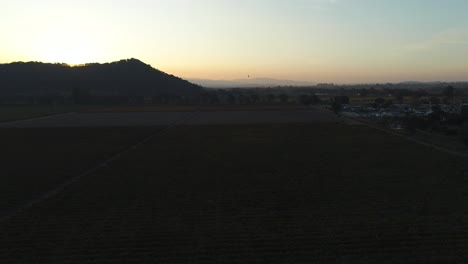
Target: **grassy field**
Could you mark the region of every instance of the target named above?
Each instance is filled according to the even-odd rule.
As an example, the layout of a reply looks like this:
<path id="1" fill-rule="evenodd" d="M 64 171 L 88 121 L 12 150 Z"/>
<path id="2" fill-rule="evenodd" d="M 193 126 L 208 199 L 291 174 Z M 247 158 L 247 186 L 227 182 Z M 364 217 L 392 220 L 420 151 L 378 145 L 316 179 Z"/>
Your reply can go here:
<path id="1" fill-rule="evenodd" d="M 7 263 L 364 263 L 444 263 L 466 260 L 468 256 L 468 210 L 462 201 L 468 200 L 468 181 L 465 161 L 438 152 L 365 127 L 323 123 L 319 124 L 194 126 L 182 126 L 171 129 L 108 166 L 74 184 L 57 196 L 0 224 L 0 258 Z M 20 166 L 30 164 L 33 157 L 42 156 L 43 161 L 55 154 L 38 152 Z M 37 175 L 31 173 L 22 180 L 40 182 Z M 82 138 L 95 137 L 87 133 Z"/>

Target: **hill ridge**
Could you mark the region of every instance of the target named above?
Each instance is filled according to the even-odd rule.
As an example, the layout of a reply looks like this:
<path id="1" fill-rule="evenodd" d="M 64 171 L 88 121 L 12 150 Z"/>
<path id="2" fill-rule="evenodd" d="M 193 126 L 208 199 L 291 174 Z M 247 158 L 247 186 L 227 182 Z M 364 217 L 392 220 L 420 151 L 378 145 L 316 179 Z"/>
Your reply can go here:
<path id="1" fill-rule="evenodd" d="M 91 94 L 99 96 L 155 96 L 163 94 L 168 95 L 191 95 L 200 93 L 201 87 L 179 77 L 161 71 L 135 58 L 131 58 L 107 63 L 89 63 L 78 65 L 71 65 L 64 63 L 52 63 L 32 61 L 28 62 L 14 62 L 0 65 L 0 96 L 32 96 L 45 95 L 70 96 L 78 90 L 85 90 Z"/>

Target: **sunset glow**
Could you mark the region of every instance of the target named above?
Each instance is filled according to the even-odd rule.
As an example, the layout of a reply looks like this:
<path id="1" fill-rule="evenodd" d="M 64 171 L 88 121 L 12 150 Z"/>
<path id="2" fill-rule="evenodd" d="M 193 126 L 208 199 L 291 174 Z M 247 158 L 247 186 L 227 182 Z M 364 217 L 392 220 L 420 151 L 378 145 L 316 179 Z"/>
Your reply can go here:
<path id="1" fill-rule="evenodd" d="M 163 0 L 155 1 L 105 0 L 95 1 L 49 0 L 39 1 L 23 0 L 3 2 L 0 12 L 0 33 L 2 37 L 0 44 L 0 64 L 15 61 L 39 61 L 75 64 L 91 62 L 108 62 L 132 57 L 137 58 L 157 68 L 185 78 L 232 79 L 248 76 L 265 77 L 323 82 L 392 82 L 410 80 L 432 81 L 439 80 L 468 80 L 468 17 L 464 14 L 468 8 L 468 2 L 459 0 L 440 1 L 436 0 L 385 0 L 379 1 L 357 0 L 241 0 L 237 1 L 221 0 Z"/>
<path id="2" fill-rule="evenodd" d="M 92 62 L 99 60 L 99 50 L 93 45 L 91 40 L 81 38 L 67 37 L 56 35 L 57 37 L 46 38 L 38 42 L 37 49 L 37 55 L 40 61 L 59 63 L 67 63 L 72 65 L 81 64 Z"/>

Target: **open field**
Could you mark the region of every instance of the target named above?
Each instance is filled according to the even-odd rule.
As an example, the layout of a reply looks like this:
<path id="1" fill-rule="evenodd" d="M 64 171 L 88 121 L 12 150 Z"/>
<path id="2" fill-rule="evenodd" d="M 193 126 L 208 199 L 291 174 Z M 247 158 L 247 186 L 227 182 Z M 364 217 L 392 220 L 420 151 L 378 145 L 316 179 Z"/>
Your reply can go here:
<path id="1" fill-rule="evenodd" d="M 200 111 L 206 112 L 215 111 L 257 111 L 280 110 L 301 110 L 305 109 L 305 106 L 297 104 L 288 104 L 284 105 L 280 104 L 273 105 L 265 104 L 258 104 L 256 105 L 200 105 L 202 106 L 194 105 L 190 106 L 164 105 L 131 106 L 92 106 L 82 107 L 78 110 L 81 112 L 88 113 L 106 113 L 129 112 L 177 112 Z"/>
<path id="2" fill-rule="evenodd" d="M 2 105 L 0 108 L 0 122 L 5 122 L 17 120 L 27 119 L 40 117 L 69 112 L 74 112 L 77 108 L 74 106 L 8 106 Z"/>
<path id="3" fill-rule="evenodd" d="M 54 197 L 23 212 L 0 225 L 0 258 L 7 263 L 312 263 L 403 263 L 455 262 L 468 259 L 468 210 L 462 201 L 468 200 L 466 162 L 363 126 L 352 126 L 323 122 L 298 124 L 224 125 L 184 126 L 173 127 L 109 165 L 82 179 Z M 96 134 L 104 128 L 93 128 Z"/>
<path id="4" fill-rule="evenodd" d="M 60 184 L 70 178 L 87 170 L 108 156 L 132 145 L 154 132 L 157 128 L 141 128 L 137 129 L 121 128 L 92 129 L 82 128 L 75 129 L 59 128 L 53 129 L 39 128 L 37 129 L 0 129 L 1 162 L 0 193 L 0 215 L 13 209 Z"/>
<path id="5" fill-rule="evenodd" d="M 184 124 L 191 125 L 222 124 L 251 124 L 274 123 L 303 123 L 326 122 L 334 122 L 336 118 L 335 114 L 322 112 L 315 110 L 254 110 L 233 111 L 191 111 L 185 112 L 181 111 L 173 112 L 127 112 L 95 113 L 72 113 L 28 120 L 23 120 L 0 124 L 0 127 L 6 128 L 13 127 L 21 128 L 36 127 L 134 127 L 165 126 L 170 125 L 181 120 L 189 118 Z"/>
<path id="6" fill-rule="evenodd" d="M 414 138 L 425 142 L 429 142 L 435 145 L 447 148 L 458 152 L 463 153 L 468 156 L 468 146 L 465 145 L 460 138 L 460 136 L 448 136 L 443 134 L 427 132 L 428 131 L 417 130 L 414 134 L 410 135 Z"/>
<path id="7" fill-rule="evenodd" d="M 74 112 L 81 113 L 124 113 L 147 112 L 184 112 L 201 111 L 205 112 L 218 111 L 258 111 L 281 110 L 302 110 L 306 108 L 301 105 L 290 104 L 288 105 L 269 105 L 260 104 L 256 105 L 208 105 L 204 106 L 190 105 L 186 106 L 172 105 L 149 105 L 143 106 L 133 105 L 117 106 L 95 105 L 65 105 L 47 106 L 35 105 L 13 106 L 4 105 L 0 106 L 0 122 L 7 122 L 37 118 L 66 113 L 70 113 Z"/>

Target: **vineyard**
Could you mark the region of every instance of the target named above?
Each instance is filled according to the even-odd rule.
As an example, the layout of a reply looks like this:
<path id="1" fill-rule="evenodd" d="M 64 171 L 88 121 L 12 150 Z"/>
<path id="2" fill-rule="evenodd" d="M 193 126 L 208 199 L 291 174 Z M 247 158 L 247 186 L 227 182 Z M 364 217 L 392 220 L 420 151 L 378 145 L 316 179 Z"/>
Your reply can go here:
<path id="1" fill-rule="evenodd" d="M 334 263 L 360 263 L 365 262 L 388 263 L 421 263 L 458 261 L 468 258 L 468 209 L 463 203 L 468 197 L 465 161 L 446 155 L 363 126 L 350 126 L 326 122 L 305 124 L 222 125 L 180 126 L 169 129 L 71 185 L 56 195 L 0 223 L 0 258 L 3 263 Z M 25 154 L 21 163 L 5 163 L 8 173 L 20 169 L 13 180 L 3 175 L 1 187 L 13 205 L 32 197 L 38 190 L 27 189 L 26 182 L 42 190 L 52 185 L 61 177 L 82 171 L 85 167 L 109 153 L 118 151 L 117 140 L 123 147 L 155 130 L 138 128 L 123 129 L 115 136 L 113 129 L 96 128 L 77 131 L 68 129 L 48 130 L 35 136 L 27 135 L 25 131 L 37 133 L 36 129 L 2 130 L 3 138 L 14 139 L 2 158 L 11 161 Z M 47 135 L 47 142 L 56 140 L 51 149 L 39 135 Z M 8 155 L 19 143 L 22 147 L 12 157 Z M 53 167 L 37 167 L 46 163 Z"/>
<path id="2" fill-rule="evenodd" d="M 66 128 L 59 128 L 49 129 L 45 128 L 27 129 L 14 129 L 0 129 L 0 143 L 2 150 L 0 156 L 1 162 L 0 193 L 0 215 L 12 210 L 74 176 L 85 171 L 107 157 L 132 145 L 154 132 L 158 128 L 105 128 L 101 129 L 83 128 L 74 129 Z"/>

